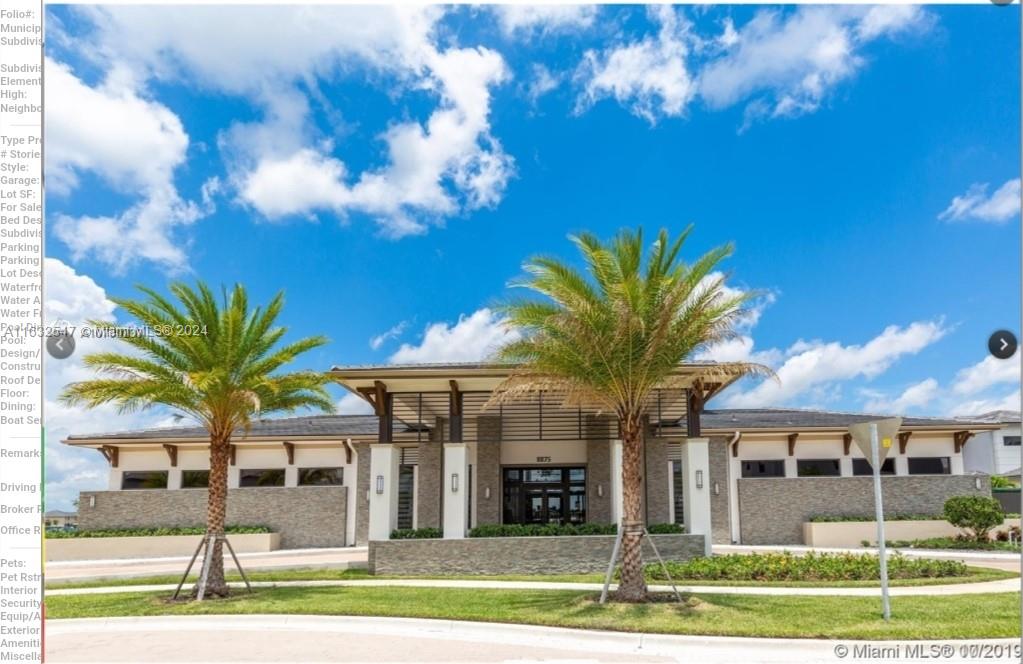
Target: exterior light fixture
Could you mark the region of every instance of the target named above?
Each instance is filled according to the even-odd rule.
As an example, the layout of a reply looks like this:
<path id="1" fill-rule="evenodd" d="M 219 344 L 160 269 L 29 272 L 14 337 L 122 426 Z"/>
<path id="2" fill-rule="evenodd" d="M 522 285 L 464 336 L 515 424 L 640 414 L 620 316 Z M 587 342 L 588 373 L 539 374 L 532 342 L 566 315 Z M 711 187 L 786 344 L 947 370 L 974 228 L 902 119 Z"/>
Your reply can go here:
<path id="1" fill-rule="evenodd" d="M 975 477 L 975 488 L 978 490 L 982 489 L 981 488 L 981 479 L 978 475 L 978 477 Z"/>
<path id="2" fill-rule="evenodd" d="M 720 486 L 718 482 L 713 483 L 713 492 L 715 496 L 720 495 Z"/>
<path id="3" fill-rule="evenodd" d="M 376 494 L 383 494 L 384 490 L 384 479 L 383 475 L 378 475 L 376 478 Z"/>
<path id="4" fill-rule="evenodd" d="M 597 488 L 597 493 L 598 497 L 603 497 L 603 485 L 598 483 Z"/>
<path id="5" fill-rule="evenodd" d="M 96 496 L 92 494 L 89 498 L 89 506 L 90 508 L 94 508 L 96 504 Z"/>
<path id="6" fill-rule="evenodd" d="M 459 481 L 459 477 L 457 473 L 453 473 L 451 476 L 451 490 L 453 493 L 458 491 Z"/>
<path id="7" fill-rule="evenodd" d="M 695 474 L 696 488 L 698 489 L 702 489 L 704 485 L 703 482 L 703 470 L 696 470 Z"/>
<path id="8" fill-rule="evenodd" d="M 491 494 L 490 487 L 486 487 L 485 490 L 485 499 L 489 500 Z"/>

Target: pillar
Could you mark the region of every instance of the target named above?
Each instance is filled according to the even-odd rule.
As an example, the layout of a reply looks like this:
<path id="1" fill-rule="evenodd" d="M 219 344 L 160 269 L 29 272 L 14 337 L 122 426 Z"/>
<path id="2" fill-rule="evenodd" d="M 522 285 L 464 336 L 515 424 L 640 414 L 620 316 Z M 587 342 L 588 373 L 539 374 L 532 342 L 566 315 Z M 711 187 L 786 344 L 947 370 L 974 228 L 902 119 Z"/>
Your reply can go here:
<path id="1" fill-rule="evenodd" d="M 623 505 L 623 473 L 622 469 L 623 451 L 623 444 L 621 440 L 612 440 L 609 446 L 610 452 L 611 508 L 611 522 L 620 525 Z"/>
<path id="2" fill-rule="evenodd" d="M 443 453 L 443 535 L 444 539 L 460 539 L 466 536 L 467 528 L 469 484 L 468 469 L 469 453 L 468 446 L 464 443 L 445 443 Z"/>
<path id="3" fill-rule="evenodd" d="M 400 449 L 390 444 L 371 444 L 370 449 L 369 525 L 368 540 L 388 540 L 397 523 L 398 491 L 398 470 L 400 459 Z"/>
<path id="4" fill-rule="evenodd" d="M 686 529 L 687 533 L 704 535 L 705 555 L 710 555 L 713 538 L 711 512 L 711 496 L 709 458 L 709 440 L 705 438 L 688 438 L 681 444 L 684 479 L 684 508 Z"/>

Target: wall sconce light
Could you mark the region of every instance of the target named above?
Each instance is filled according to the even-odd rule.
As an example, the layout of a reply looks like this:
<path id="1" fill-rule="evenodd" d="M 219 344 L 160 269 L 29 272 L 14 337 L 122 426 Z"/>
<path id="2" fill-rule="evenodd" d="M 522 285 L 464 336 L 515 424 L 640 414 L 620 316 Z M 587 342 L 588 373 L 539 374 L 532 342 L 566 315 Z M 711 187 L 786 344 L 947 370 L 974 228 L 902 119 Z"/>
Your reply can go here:
<path id="1" fill-rule="evenodd" d="M 603 485 L 598 483 L 597 488 L 597 493 L 598 497 L 603 497 Z"/>
<path id="2" fill-rule="evenodd" d="M 92 494 L 89 498 L 89 506 L 90 508 L 94 508 L 96 504 L 96 496 Z"/>
<path id="3" fill-rule="evenodd" d="M 703 484 L 703 470 L 696 470 L 695 474 L 696 488 L 698 489 L 702 489 L 704 485 Z"/>
<path id="4" fill-rule="evenodd" d="M 376 494 L 383 494 L 384 490 L 384 478 L 381 474 L 376 477 Z"/>
<path id="5" fill-rule="evenodd" d="M 975 477 L 975 489 L 980 490 L 981 488 L 981 478 L 979 477 Z"/>
<path id="6" fill-rule="evenodd" d="M 459 481 L 459 477 L 457 473 L 453 473 L 451 476 L 451 491 L 454 493 L 458 491 Z"/>
<path id="7" fill-rule="evenodd" d="M 713 492 L 715 496 L 720 495 L 720 486 L 718 482 L 713 483 Z"/>
<path id="8" fill-rule="evenodd" d="M 485 497 L 485 499 L 489 500 L 491 495 L 490 487 L 486 487 L 484 491 Z"/>

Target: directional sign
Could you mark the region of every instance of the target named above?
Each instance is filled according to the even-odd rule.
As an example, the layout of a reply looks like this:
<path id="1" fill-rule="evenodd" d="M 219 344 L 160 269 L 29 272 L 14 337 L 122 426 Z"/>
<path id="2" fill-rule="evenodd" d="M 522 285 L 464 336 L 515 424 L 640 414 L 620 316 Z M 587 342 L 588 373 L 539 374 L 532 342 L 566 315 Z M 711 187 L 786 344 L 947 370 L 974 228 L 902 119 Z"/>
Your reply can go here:
<path id="1" fill-rule="evenodd" d="M 878 436 L 878 463 L 883 465 L 885 459 L 892 447 L 902 422 L 902 418 L 896 417 L 876 421 Z M 848 429 L 867 462 L 871 464 L 871 421 L 852 425 Z"/>

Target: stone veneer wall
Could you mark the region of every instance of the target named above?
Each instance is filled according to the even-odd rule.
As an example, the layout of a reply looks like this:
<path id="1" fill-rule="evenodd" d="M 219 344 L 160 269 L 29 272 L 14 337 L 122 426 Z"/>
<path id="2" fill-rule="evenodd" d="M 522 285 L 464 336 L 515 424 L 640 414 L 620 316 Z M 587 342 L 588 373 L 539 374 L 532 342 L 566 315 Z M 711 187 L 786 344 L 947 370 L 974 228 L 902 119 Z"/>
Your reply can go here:
<path id="1" fill-rule="evenodd" d="M 365 545 L 368 540 L 369 516 L 369 498 L 371 466 L 370 461 L 370 443 L 357 443 L 353 445 L 357 455 L 356 504 L 356 527 L 355 532 L 356 544 Z"/>
<path id="2" fill-rule="evenodd" d="M 515 537 L 373 541 L 369 543 L 368 564 L 372 574 L 428 575 L 489 574 L 560 574 L 606 572 L 615 536 L 565 536 L 561 537 Z M 704 538 L 699 535 L 653 535 L 657 549 L 666 560 L 687 560 L 704 554 Z M 646 561 L 654 560 L 653 551 L 645 540 L 644 554 Z"/>
<path id="3" fill-rule="evenodd" d="M 586 446 L 587 458 L 586 491 L 587 512 L 586 521 L 592 523 L 607 524 L 611 523 L 611 506 L 612 490 L 610 466 L 610 445 L 607 439 L 600 440 L 589 439 Z M 603 496 L 598 495 L 598 484 L 602 487 Z"/>
<path id="4" fill-rule="evenodd" d="M 500 416 L 481 416 L 477 417 L 476 463 L 474 471 L 476 475 L 475 511 L 477 524 L 500 524 L 502 519 L 502 486 L 500 453 L 501 423 Z M 490 488 L 490 498 L 486 498 L 486 488 Z"/>
<path id="5" fill-rule="evenodd" d="M 670 520 L 669 501 L 669 476 L 668 472 L 667 439 L 654 437 L 655 430 L 648 426 L 645 436 L 644 446 L 645 468 L 644 486 L 645 518 L 647 524 L 655 524 L 666 523 Z"/>
<path id="6" fill-rule="evenodd" d="M 441 483 L 442 471 L 443 443 L 439 441 L 429 441 L 419 444 L 418 449 L 417 492 L 415 503 L 417 526 L 421 528 L 441 528 Z"/>
<path id="7" fill-rule="evenodd" d="M 267 526 L 281 535 L 281 548 L 336 547 L 345 546 L 347 487 L 271 487 L 233 488 L 228 490 L 227 524 Z M 207 491 L 182 489 L 178 490 L 140 490 L 81 492 L 79 506 L 79 528 L 84 530 L 115 528 L 196 526 L 206 523 Z"/>
<path id="8" fill-rule="evenodd" d="M 738 480 L 741 544 L 802 544 L 802 523 L 817 515 L 871 516 L 874 510 L 872 477 L 835 477 L 805 478 L 751 478 Z M 940 514 L 947 498 L 959 495 L 990 495 L 989 479 L 985 476 L 949 475 L 945 476 L 890 476 L 882 478 L 883 501 L 886 514 Z M 981 489 L 974 487 L 977 476 L 981 478 Z"/>
<path id="9" fill-rule="evenodd" d="M 731 485 L 729 478 L 730 460 L 728 446 L 731 436 L 710 436 L 709 441 L 709 470 L 712 534 L 712 543 L 717 544 L 731 544 L 730 514 L 729 502 Z M 718 488 L 718 494 L 714 494 L 715 484 Z"/>

